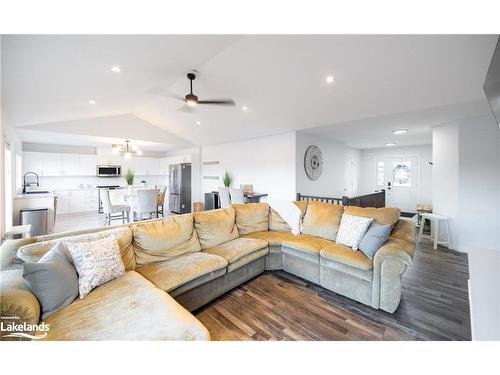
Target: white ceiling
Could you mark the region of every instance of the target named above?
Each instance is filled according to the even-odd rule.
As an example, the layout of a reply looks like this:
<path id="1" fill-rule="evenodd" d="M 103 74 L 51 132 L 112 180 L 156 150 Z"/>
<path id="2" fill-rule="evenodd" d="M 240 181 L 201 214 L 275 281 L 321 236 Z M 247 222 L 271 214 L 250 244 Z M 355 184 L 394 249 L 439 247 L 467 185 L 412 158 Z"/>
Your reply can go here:
<path id="1" fill-rule="evenodd" d="M 391 130 L 398 122 L 407 121 L 405 127 L 415 129 L 406 135 L 407 144 L 428 143 L 431 126 L 465 115 L 464 108 L 476 109 L 484 98 L 482 87 L 497 37 L 476 35 L 412 36 L 313 35 L 261 36 L 30 36 L 4 36 L 2 43 L 2 94 L 7 121 L 14 126 L 45 124 L 65 121 L 57 126 L 60 132 L 70 132 L 75 123 L 66 123 L 71 120 L 131 114 L 165 131 L 161 139 L 171 148 L 218 143 L 290 131 L 317 128 L 308 131 L 341 139 L 356 147 L 376 147 L 387 138 L 374 139 L 375 135 Z M 177 111 L 182 103 L 170 98 L 152 95 L 152 90 L 162 88 L 182 97 L 188 92 L 188 83 L 184 73 L 195 68 L 201 72 L 194 84 L 194 92 L 201 98 L 232 97 L 238 105 L 234 108 L 198 106 L 196 115 Z M 82 130 L 92 137 L 105 136 L 87 120 Z M 112 65 L 119 65 L 123 71 L 119 75 L 108 71 Z M 335 82 L 328 86 L 324 80 L 329 73 L 335 77 Z M 88 104 L 90 99 L 97 100 L 95 107 Z M 249 112 L 241 111 L 241 105 L 248 106 Z M 145 138 L 147 131 L 142 131 L 139 139 Z"/>

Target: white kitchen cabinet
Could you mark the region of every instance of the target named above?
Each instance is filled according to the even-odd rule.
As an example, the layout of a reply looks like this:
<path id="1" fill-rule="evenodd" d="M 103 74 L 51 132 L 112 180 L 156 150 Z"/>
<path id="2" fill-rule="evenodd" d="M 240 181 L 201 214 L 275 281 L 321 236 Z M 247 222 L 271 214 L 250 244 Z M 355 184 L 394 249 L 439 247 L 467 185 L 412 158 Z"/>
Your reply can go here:
<path id="1" fill-rule="evenodd" d="M 96 155 L 89 154 L 89 155 L 88 155 L 83 154 L 79 155 L 79 161 L 78 174 L 82 176 L 96 176 L 97 159 Z"/>
<path id="2" fill-rule="evenodd" d="M 56 215 L 62 214 L 66 214 L 70 213 L 70 198 L 69 191 L 54 191 L 54 195 L 57 197 L 56 210 Z"/>
<path id="3" fill-rule="evenodd" d="M 121 163 L 121 159 L 122 159 L 120 155 L 110 154 L 101 154 L 98 156 L 98 160 L 97 160 L 99 165 L 120 165 Z"/>
<path id="4" fill-rule="evenodd" d="M 98 189 L 83 189 L 79 190 L 75 189 L 76 190 L 64 190 L 54 191 L 54 193 L 57 197 L 57 214 L 69 214 L 87 212 L 98 211 Z"/>
<path id="5" fill-rule="evenodd" d="M 98 207 L 99 203 L 98 198 L 98 190 L 96 189 L 94 190 L 84 190 L 83 199 L 83 204 L 84 212 L 87 212 L 98 211 Z"/>
<path id="6" fill-rule="evenodd" d="M 162 172 L 161 167 L 160 158 L 142 157 L 140 158 L 135 158 L 135 168 L 134 170 L 136 175 L 141 176 L 146 176 L 150 175 L 152 176 L 159 175 L 163 175 L 163 170 Z"/>
<path id="7" fill-rule="evenodd" d="M 43 163 L 42 176 L 62 176 L 62 154 L 58 153 L 43 153 Z"/>
<path id="8" fill-rule="evenodd" d="M 61 174 L 63 176 L 70 176 L 79 174 L 80 164 L 80 156 L 77 154 L 61 154 L 62 163 Z"/>
<path id="9" fill-rule="evenodd" d="M 131 169 L 130 170 L 134 171 L 135 174 L 137 174 L 136 169 L 136 162 L 135 164 L 136 158 L 127 158 L 123 157 L 122 156 L 120 166 L 121 164 L 121 175 L 124 176 L 126 175 L 127 171 L 127 170 Z"/>
<path id="10" fill-rule="evenodd" d="M 159 169 L 160 175 L 164 176 L 168 176 L 169 172 L 169 163 L 167 158 L 162 158 L 160 159 L 159 160 Z"/>
<path id="11" fill-rule="evenodd" d="M 29 172 L 33 172 L 39 175 L 39 176 L 43 175 L 43 153 L 39 152 L 23 152 L 23 174 Z"/>

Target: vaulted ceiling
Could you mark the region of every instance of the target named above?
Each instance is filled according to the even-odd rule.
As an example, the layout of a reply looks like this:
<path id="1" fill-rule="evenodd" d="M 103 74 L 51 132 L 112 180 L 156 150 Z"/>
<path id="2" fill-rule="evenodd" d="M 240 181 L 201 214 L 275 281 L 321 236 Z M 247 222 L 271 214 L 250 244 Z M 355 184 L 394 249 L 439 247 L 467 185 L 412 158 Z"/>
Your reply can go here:
<path id="1" fill-rule="evenodd" d="M 2 103 L 9 125 L 23 128 L 20 133 L 25 140 L 33 141 L 37 132 L 84 134 L 95 137 L 117 137 L 151 141 L 147 133 L 168 149 L 225 142 L 295 130 L 303 130 L 338 138 L 355 147 L 375 147 L 383 141 L 377 130 L 386 131 L 404 121 L 408 129 L 415 125 L 420 129 L 406 138 L 409 144 L 428 143 L 432 126 L 468 115 L 463 108 L 471 108 L 472 112 L 484 107 L 483 83 L 498 36 L 464 35 L 423 36 L 303 35 L 272 36 L 194 35 L 109 35 L 3 36 L 2 43 Z M 200 71 L 193 90 L 201 98 L 232 97 L 236 103 L 236 107 L 197 106 L 195 114 L 178 111 L 183 102 L 157 94 L 166 91 L 182 97 L 189 91 L 185 74 L 192 69 Z M 120 66 L 121 73 L 110 72 L 111 66 Z M 327 75 L 335 77 L 332 84 L 324 82 Z M 363 126 L 373 132 L 362 132 Z"/>

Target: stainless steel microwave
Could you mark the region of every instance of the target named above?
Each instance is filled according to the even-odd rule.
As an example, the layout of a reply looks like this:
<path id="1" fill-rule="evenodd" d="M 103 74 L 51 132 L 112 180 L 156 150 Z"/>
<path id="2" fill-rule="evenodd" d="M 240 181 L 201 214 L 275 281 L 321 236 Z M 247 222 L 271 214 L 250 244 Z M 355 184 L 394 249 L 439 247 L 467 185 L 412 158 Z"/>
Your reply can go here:
<path id="1" fill-rule="evenodd" d="M 97 168 L 97 177 L 117 177 L 121 176 L 121 166 L 119 165 L 98 165 Z"/>

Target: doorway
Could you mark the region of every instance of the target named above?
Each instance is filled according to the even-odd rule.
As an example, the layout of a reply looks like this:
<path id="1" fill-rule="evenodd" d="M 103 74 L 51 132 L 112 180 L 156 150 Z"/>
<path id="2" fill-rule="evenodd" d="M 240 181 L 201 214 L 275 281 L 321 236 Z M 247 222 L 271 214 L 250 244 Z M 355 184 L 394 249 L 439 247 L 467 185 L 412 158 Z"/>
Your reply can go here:
<path id="1" fill-rule="evenodd" d="M 377 185 L 381 188 L 386 189 L 386 207 L 398 207 L 402 212 L 412 213 L 416 212 L 417 205 L 419 198 L 419 156 L 388 156 L 378 158 L 376 162 L 376 171 Z"/>

